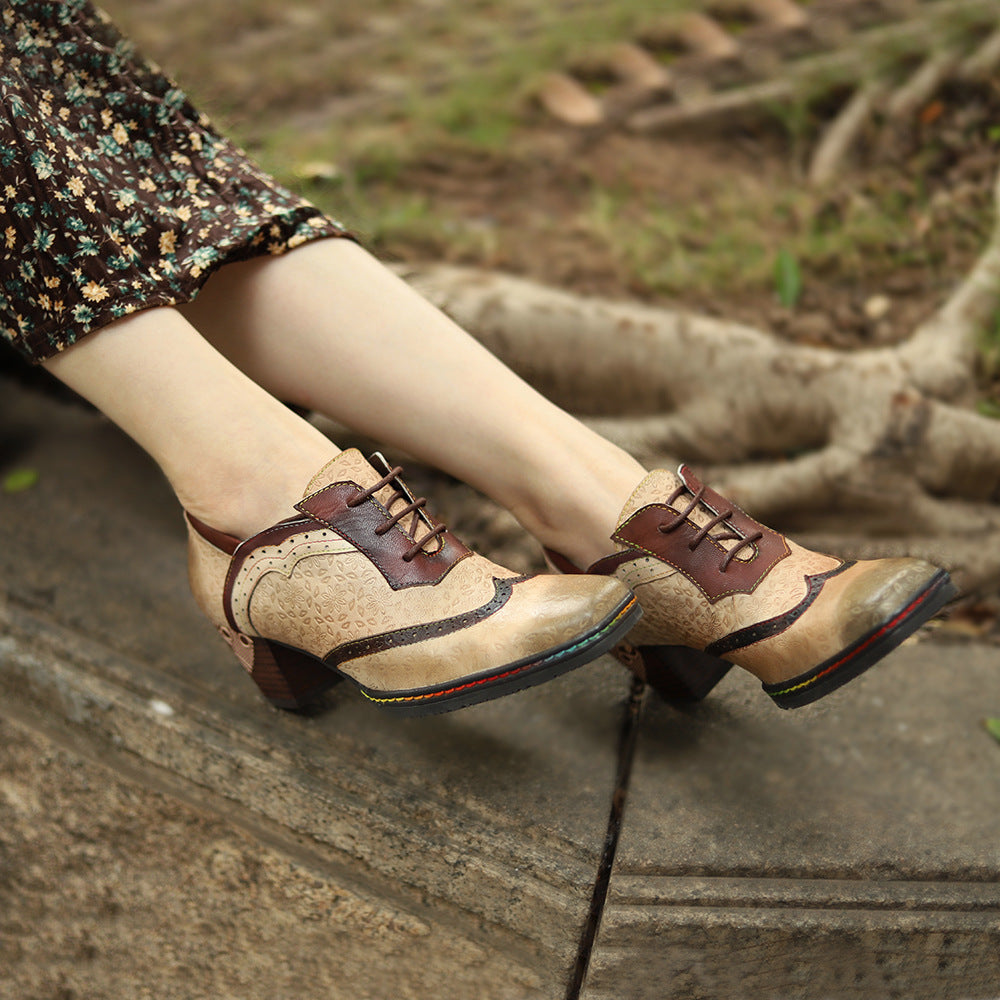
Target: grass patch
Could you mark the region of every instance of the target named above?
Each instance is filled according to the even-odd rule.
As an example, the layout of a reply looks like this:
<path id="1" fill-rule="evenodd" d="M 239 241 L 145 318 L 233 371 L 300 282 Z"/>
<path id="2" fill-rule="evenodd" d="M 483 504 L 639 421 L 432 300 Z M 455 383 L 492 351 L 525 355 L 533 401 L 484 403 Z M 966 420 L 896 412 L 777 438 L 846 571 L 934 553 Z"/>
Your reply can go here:
<path id="1" fill-rule="evenodd" d="M 907 197 L 866 197 L 863 192 L 848 190 L 833 195 L 796 187 L 756 185 L 716 191 L 693 203 L 664 204 L 658 192 L 596 190 L 586 220 L 591 231 L 605 241 L 621 264 L 651 292 L 674 296 L 686 291 L 709 293 L 773 290 L 776 299 L 791 308 L 811 281 L 834 273 L 846 280 L 867 283 L 881 269 L 890 274 L 901 262 L 928 263 L 935 250 L 919 238 L 914 225 L 914 201 Z"/>
<path id="2" fill-rule="evenodd" d="M 821 195 L 796 182 L 796 165 L 804 162 L 824 115 L 816 94 L 830 94 L 829 82 L 805 82 L 799 97 L 763 110 L 770 121 L 759 128 L 772 163 L 784 154 L 789 170 L 767 181 L 748 158 L 744 176 L 704 187 L 697 195 L 674 196 L 670 176 L 623 165 L 621 178 L 587 168 L 588 148 L 572 151 L 539 182 L 539 194 L 522 197 L 516 183 L 497 188 L 513 202 L 505 213 L 493 212 L 487 183 L 479 205 L 463 194 L 462 179 L 478 153 L 516 178 L 524 165 L 519 144 L 534 128 L 534 139 L 547 123 L 543 115 L 532 116 L 530 98 L 543 73 L 573 65 L 582 54 L 619 40 L 640 37 L 656 20 L 692 5 L 692 0 L 669 0 L 653 7 L 645 0 L 549 5 L 530 0 L 453 0 L 417 6 L 397 0 L 349 0 L 329 5 L 253 0 L 238 5 L 215 0 L 185 6 L 182 22 L 138 14 L 123 0 L 110 0 L 111 12 L 177 74 L 181 82 L 272 174 L 360 232 L 380 252 L 418 253 L 473 262 L 520 261 L 517 242 L 560 231 L 597 252 L 580 269 L 586 274 L 607 265 L 628 289 L 661 296 L 730 296 L 750 292 L 793 305 L 828 280 L 869 288 L 902 266 L 941 272 L 980 248 L 992 215 L 991 205 L 945 178 L 954 150 L 934 148 L 932 139 L 902 170 L 871 171 Z M 382 90 L 393 96 L 318 134 L 291 123 L 329 100 Z M 446 173 L 450 155 L 461 160 L 448 188 L 435 184 L 426 160 L 430 151 Z M 302 169 L 311 161 L 332 165 L 321 177 Z M 999 142 L 993 122 L 983 126 L 985 141 Z M 569 179 L 557 198 L 552 193 L 564 168 Z M 996 347 L 984 346 L 984 355 L 996 367 Z M 944 187 L 952 202 L 934 202 Z M 552 240 L 556 256 L 567 241 Z"/>
<path id="3" fill-rule="evenodd" d="M 1000 308 L 993 315 L 991 320 L 980 333 L 979 342 L 980 366 L 983 374 L 989 379 L 1000 379 Z"/>

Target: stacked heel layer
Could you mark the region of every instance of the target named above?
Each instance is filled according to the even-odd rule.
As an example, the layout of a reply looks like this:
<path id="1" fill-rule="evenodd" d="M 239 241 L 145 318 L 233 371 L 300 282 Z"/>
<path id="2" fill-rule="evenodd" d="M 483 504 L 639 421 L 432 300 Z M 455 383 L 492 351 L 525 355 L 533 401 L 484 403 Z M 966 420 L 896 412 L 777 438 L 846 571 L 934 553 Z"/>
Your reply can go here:
<path id="1" fill-rule="evenodd" d="M 896 647 L 945 606 L 958 592 L 947 573 L 942 570 L 935 574 L 924 589 L 912 598 L 910 602 L 872 631 L 811 670 L 783 682 L 762 685 L 763 689 L 780 708 L 789 709 L 800 707 L 811 703 L 835 690 L 862 673 Z"/>
<path id="2" fill-rule="evenodd" d="M 219 628 L 220 633 L 263 696 L 275 707 L 290 710 L 302 709 L 344 678 L 318 660 L 302 652 L 265 639 L 247 636 L 227 628 Z"/>
<path id="3" fill-rule="evenodd" d="M 526 659 L 510 663 L 490 672 L 457 679 L 449 684 L 428 688 L 397 691 L 380 691 L 357 685 L 364 696 L 392 714 L 410 716 L 438 714 L 489 700 L 539 684 L 577 667 L 608 651 L 630 631 L 641 617 L 642 611 L 634 597 L 629 597 L 607 618 L 588 632 L 567 643 Z M 301 709 L 340 680 L 352 678 L 309 654 L 270 640 L 247 636 L 221 627 L 220 632 L 265 698 L 278 708 Z"/>

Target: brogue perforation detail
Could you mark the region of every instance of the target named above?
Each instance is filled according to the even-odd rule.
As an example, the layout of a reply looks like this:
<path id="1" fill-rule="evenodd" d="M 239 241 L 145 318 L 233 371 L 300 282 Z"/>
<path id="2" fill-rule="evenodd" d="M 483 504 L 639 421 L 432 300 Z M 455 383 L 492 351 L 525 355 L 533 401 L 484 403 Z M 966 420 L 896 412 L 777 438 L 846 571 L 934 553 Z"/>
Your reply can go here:
<path id="1" fill-rule="evenodd" d="M 478 608 L 453 617 L 383 633 L 344 644 L 332 650 L 323 657 L 325 663 L 335 666 L 350 660 L 446 635 L 470 627 L 496 613 L 507 603 L 512 595 L 514 584 L 528 578 L 494 579 L 495 594 L 491 600 Z"/>
<path id="2" fill-rule="evenodd" d="M 808 583 L 806 595 L 798 605 L 782 614 L 731 633 L 710 644 L 705 648 L 705 652 L 717 656 L 721 656 L 757 642 L 780 634 L 792 626 L 816 600 L 827 581 L 853 566 L 855 561 L 848 561 L 824 573 L 805 576 Z"/>

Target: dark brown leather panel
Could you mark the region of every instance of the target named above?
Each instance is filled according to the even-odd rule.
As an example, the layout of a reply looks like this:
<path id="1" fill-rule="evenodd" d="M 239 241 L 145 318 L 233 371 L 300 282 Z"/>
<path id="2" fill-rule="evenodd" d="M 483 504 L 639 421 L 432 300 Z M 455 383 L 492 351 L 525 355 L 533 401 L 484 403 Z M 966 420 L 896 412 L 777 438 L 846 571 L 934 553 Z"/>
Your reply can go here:
<path id="1" fill-rule="evenodd" d="M 632 558 L 651 555 L 676 568 L 695 584 L 712 604 L 729 595 L 751 593 L 778 562 L 791 553 L 784 537 L 754 520 L 728 500 L 706 486 L 701 501 L 716 513 L 733 511 L 726 523 L 746 537 L 761 533 L 762 537 L 751 546 L 752 558 L 745 560 L 742 555 L 730 561 L 724 572 L 721 567 L 728 551 L 710 535 L 696 544 L 700 529 L 688 519 L 669 532 L 659 531 L 660 526 L 674 521 L 680 511 L 663 504 L 650 505 L 639 510 L 620 526 L 612 538 L 632 549 Z M 686 486 L 695 492 L 704 486 L 686 466 L 680 470 Z"/>
<path id="2" fill-rule="evenodd" d="M 630 547 L 624 550 L 605 557 L 592 564 L 586 572 L 590 574 L 605 575 L 612 575 L 618 567 L 646 553 L 637 553 L 634 548 Z"/>
<path id="3" fill-rule="evenodd" d="M 730 500 L 724 497 L 710 487 L 704 485 L 693 473 L 688 466 L 684 465 L 678 471 L 685 484 L 693 493 L 702 490 L 702 502 L 717 513 L 728 511 L 732 512 L 726 522 L 746 537 L 760 532 L 783 539 L 778 533 L 756 521 Z"/>
<path id="4" fill-rule="evenodd" d="M 631 549 L 614 553 L 595 562 L 586 570 L 581 569 L 560 553 L 545 547 L 544 552 L 549 561 L 556 570 L 567 575 L 579 574 L 610 575 L 621 565 L 636 558 L 636 552 Z"/>
<path id="5" fill-rule="evenodd" d="M 233 554 L 240 543 L 239 539 L 211 527 L 189 513 L 185 511 L 186 518 L 195 531 L 211 544 L 229 555 Z"/>
<path id="6" fill-rule="evenodd" d="M 363 492 L 355 483 L 341 482 L 329 485 L 296 504 L 296 508 L 323 525 L 329 527 L 366 554 L 394 590 L 439 583 L 457 562 L 471 555 L 471 551 L 448 531 L 439 536 L 441 545 L 433 552 L 418 551 L 409 562 L 403 558 L 413 547 L 414 541 L 398 524 L 379 536 L 375 531 L 391 518 L 375 499 L 369 499 L 354 507 L 349 507 L 348 502 Z"/>
<path id="7" fill-rule="evenodd" d="M 560 553 L 554 551 L 548 548 L 544 548 L 545 555 L 554 568 L 564 574 L 571 575 L 584 573 L 584 570 L 581 569 Z"/>

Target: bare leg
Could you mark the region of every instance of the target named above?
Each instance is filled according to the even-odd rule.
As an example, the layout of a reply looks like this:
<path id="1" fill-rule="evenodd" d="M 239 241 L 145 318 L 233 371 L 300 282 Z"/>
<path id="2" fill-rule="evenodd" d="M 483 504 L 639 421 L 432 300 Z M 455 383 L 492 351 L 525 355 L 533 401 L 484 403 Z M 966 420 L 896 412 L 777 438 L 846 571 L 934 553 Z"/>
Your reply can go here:
<path id="1" fill-rule="evenodd" d="M 235 367 L 175 309 L 150 310 L 115 324 L 47 363 L 50 370 L 101 408 L 154 456 L 187 509 L 211 525 L 234 535 L 247 536 L 283 518 L 309 478 L 338 450 L 260 386 L 313 407 L 441 466 L 491 494 L 541 540 L 584 566 L 605 554 L 617 516 L 645 471 L 636 462 L 542 398 L 448 320 L 353 244 L 324 240 L 277 260 L 261 260 L 224 269 L 187 315 L 230 355 Z M 935 611 L 953 594 L 947 575 L 917 560 L 887 560 L 849 565 L 768 536 L 752 559 L 771 546 L 755 581 L 736 580 L 725 603 L 705 598 L 733 560 L 715 566 L 684 556 L 684 539 L 660 560 L 671 568 L 649 576 L 643 564 L 662 534 L 683 526 L 692 537 L 685 549 L 693 553 L 720 515 L 699 530 L 684 517 L 644 528 L 613 574 L 639 592 L 647 616 L 631 637 L 646 668 L 676 694 L 678 664 L 664 656 L 663 646 L 687 646 L 713 652 L 689 667 L 715 683 L 731 659 L 768 683 L 777 702 L 791 708 L 823 696 L 875 662 Z M 661 471 L 648 479 L 634 504 L 655 511 L 678 484 L 672 474 Z M 735 542 L 728 557 L 766 536 L 750 524 L 743 534 L 724 532 L 712 540 Z M 225 576 L 225 553 L 215 548 L 204 563 Z M 216 607 L 219 580 L 201 588 L 205 607 Z"/>
<path id="2" fill-rule="evenodd" d="M 183 506 L 208 524 L 239 537 L 246 537 L 286 516 L 312 475 L 339 452 L 328 439 L 240 372 L 216 350 L 174 309 L 158 308 L 124 318 L 46 362 L 45 367 L 103 411 L 153 456 L 165 473 Z"/>
<path id="3" fill-rule="evenodd" d="M 344 240 L 324 240 L 299 248 L 287 256 L 232 265 L 215 274 L 197 300 L 182 311 L 241 370 L 278 397 L 305 405 L 436 465 L 486 493 L 515 514 L 523 526 L 543 542 L 586 566 L 608 552 L 610 535 L 622 506 L 645 472 L 637 462 L 542 397 L 444 315 L 355 244 Z"/>

